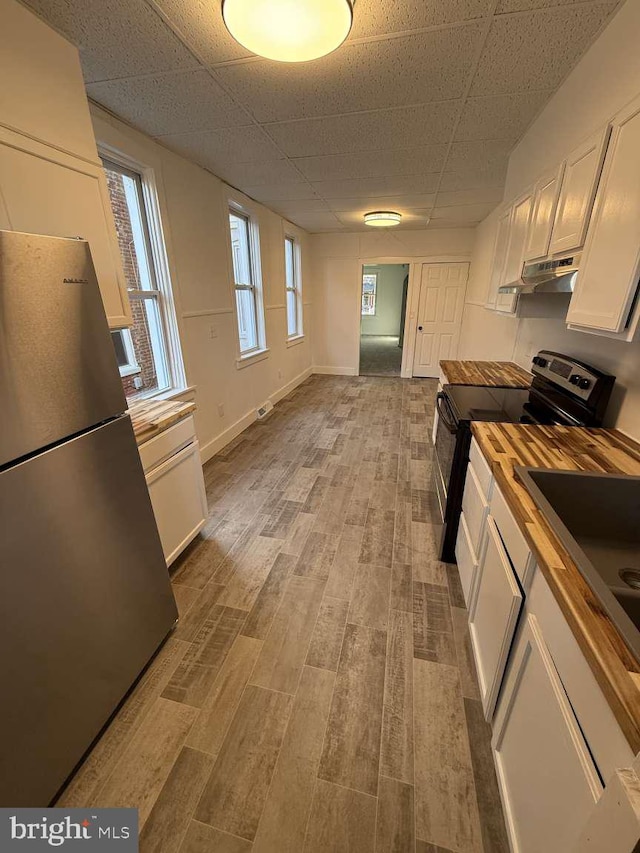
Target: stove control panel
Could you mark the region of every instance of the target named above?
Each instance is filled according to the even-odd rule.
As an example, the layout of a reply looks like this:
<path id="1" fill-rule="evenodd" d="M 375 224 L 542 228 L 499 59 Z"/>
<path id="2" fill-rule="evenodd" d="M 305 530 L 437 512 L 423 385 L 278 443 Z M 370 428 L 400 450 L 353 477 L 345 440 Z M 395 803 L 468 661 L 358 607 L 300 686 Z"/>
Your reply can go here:
<path id="1" fill-rule="evenodd" d="M 542 351 L 532 358 L 532 372 L 559 388 L 588 404 L 594 393 L 602 383 L 602 376 L 608 376 L 582 363 L 574 361 L 570 357 L 548 351 Z"/>

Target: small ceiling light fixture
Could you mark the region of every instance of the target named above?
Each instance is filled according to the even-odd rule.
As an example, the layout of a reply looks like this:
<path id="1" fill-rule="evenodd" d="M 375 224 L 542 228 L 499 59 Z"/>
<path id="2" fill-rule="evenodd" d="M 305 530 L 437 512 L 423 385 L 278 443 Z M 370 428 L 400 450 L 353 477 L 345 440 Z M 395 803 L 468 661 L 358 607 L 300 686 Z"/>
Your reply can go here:
<path id="1" fill-rule="evenodd" d="M 402 217 L 401 213 L 390 211 L 374 211 L 364 214 L 364 220 L 365 224 L 375 227 L 390 227 L 400 224 Z"/>
<path id="2" fill-rule="evenodd" d="M 222 0 L 222 15 L 227 28 L 236 41 L 253 53 L 266 58 L 283 62 L 303 62 L 319 58 L 333 51 L 341 45 L 348 36 L 352 25 L 354 0 Z"/>

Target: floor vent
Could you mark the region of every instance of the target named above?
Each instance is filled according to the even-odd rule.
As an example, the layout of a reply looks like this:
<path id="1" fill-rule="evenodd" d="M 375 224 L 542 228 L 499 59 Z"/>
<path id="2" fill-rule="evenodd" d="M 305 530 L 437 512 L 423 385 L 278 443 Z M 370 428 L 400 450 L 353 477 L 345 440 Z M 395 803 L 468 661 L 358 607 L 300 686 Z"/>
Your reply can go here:
<path id="1" fill-rule="evenodd" d="M 273 405 L 271 401 L 268 401 L 257 409 L 257 418 L 262 419 L 267 416 L 272 409 L 273 409 Z"/>

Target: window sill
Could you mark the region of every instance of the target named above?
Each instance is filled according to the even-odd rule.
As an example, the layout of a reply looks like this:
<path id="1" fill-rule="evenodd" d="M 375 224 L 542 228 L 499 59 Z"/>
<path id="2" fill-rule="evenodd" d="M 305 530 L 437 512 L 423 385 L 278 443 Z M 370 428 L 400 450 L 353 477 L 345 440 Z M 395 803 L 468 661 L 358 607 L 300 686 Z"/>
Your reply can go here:
<path id="1" fill-rule="evenodd" d="M 161 401 L 168 401 L 179 400 L 187 402 L 195 402 L 196 392 L 196 386 L 188 386 L 181 388 L 174 388 L 153 394 L 143 395 L 135 398 L 127 399 L 128 408 L 142 402 Z"/>
<path id="2" fill-rule="evenodd" d="M 255 352 L 251 352 L 236 359 L 236 368 L 241 369 L 266 359 L 269 357 L 269 348 L 265 348 Z"/>
<path id="3" fill-rule="evenodd" d="M 303 343 L 305 340 L 305 334 L 300 334 L 302 335 L 297 335 L 287 339 L 286 344 L 287 347 L 291 347 Z"/>
<path id="4" fill-rule="evenodd" d="M 119 372 L 121 377 L 123 378 L 139 374 L 143 371 L 138 365 L 132 365 L 127 367 L 119 367 Z"/>

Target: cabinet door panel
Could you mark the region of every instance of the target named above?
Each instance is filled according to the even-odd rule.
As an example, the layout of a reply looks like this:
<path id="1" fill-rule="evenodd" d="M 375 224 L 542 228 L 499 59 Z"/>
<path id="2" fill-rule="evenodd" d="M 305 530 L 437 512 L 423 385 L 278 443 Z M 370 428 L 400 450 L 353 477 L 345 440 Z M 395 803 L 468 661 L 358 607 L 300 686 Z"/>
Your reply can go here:
<path id="1" fill-rule="evenodd" d="M 564 167 L 564 162 L 561 167 L 543 176 L 537 183 L 534 196 L 531 218 L 524 254 L 525 261 L 542 258 L 548 254 L 554 220 L 557 207 Z"/>
<path id="2" fill-rule="evenodd" d="M 207 515 L 207 506 L 198 441 L 195 441 L 158 467 L 147 474 L 147 483 L 165 557 L 168 567 L 204 526 Z"/>
<path id="3" fill-rule="evenodd" d="M 470 611 L 470 631 L 484 711 L 487 719 L 491 719 L 522 604 L 522 595 L 509 560 L 492 517 L 487 517 L 487 532 L 484 550 L 479 569 L 474 598 Z"/>
<path id="4" fill-rule="evenodd" d="M 622 332 L 627 322 L 630 307 L 636 292 L 640 270 L 640 142 L 640 99 L 637 99 L 615 122 L 579 275 L 567 316 L 568 322 L 579 326 L 613 332 Z"/>
<path id="5" fill-rule="evenodd" d="M 516 853 L 565 853 L 572 850 L 602 791 L 602 786 L 583 737 L 543 639 L 535 616 L 529 614 L 518 639 L 494 724 L 493 743 L 496 767 L 512 850 Z"/>
<path id="6" fill-rule="evenodd" d="M 525 244 L 528 231 L 532 207 L 533 197 L 531 193 L 527 193 L 514 203 L 505 268 L 501 284 L 509 285 L 521 281 Z"/>
<path id="7" fill-rule="evenodd" d="M 550 244 L 550 252 L 554 254 L 581 248 L 584 244 L 605 152 L 611 128 L 607 127 L 605 131 L 597 133 L 572 153 L 566 162 Z"/>
<path id="8" fill-rule="evenodd" d="M 131 321 L 119 254 L 115 240 L 110 233 L 110 210 L 105 181 L 100 168 L 62 155 L 60 161 L 11 146 L 0 144 L 0 188 L 12 230 L 63 237 L 81 236 L 89 242 L 106 313 L 112 327 L 130 325 Z"/>
<path id="9" fill-rule="evenodd" d="M 498 288 L 502 283 L 507 254 L 512 208 L 507 208 L 500 217 L 498 221 L 497 229 L 488 295 L 486 304 L 488 308 L 495 308 Z"/>

